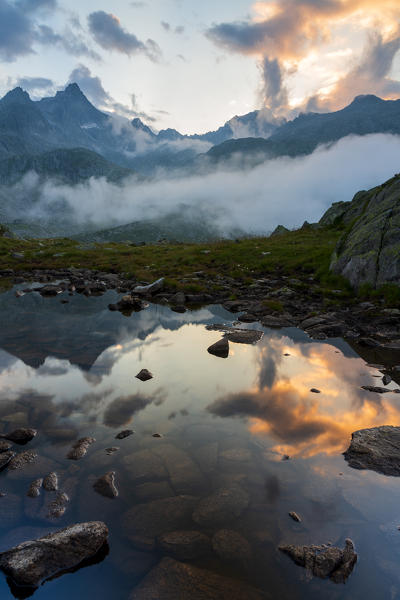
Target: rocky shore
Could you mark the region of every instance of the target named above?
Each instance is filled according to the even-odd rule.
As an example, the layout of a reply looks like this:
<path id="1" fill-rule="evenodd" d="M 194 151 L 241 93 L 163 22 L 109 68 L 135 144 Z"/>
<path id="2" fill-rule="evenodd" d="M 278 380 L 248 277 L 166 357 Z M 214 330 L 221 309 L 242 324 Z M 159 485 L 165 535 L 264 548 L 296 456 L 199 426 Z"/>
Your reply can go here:
<path id="1" fill-rule="evenodd" d="M 221 275 L 212 280 L 202 272 L 194 272 L 190 278 L 180 280 L 183 288 L 187 284 L 206 283 L 209 291 L 205 293 L 187 293 L 170 289 L 162 278 L 153 283 L 128 279 L 122 274 L 71 268 L 59 270 L 53 269 L 16 273 L 11 269 L 0 270 L 0 277 L 17 284 L 33 281 L 39 285 L 27 287 L 17 292 L 17 296 L 36 291 L 45 297 L 56 297 L 62 293 L 61 302 L 68 302 L 66 294 L 102 295 L 109 289 L 115 290 L 122 295 L 117 304 L 111 304 L 109 308 L 127 314 L 144 309 L 147 301 L 168 305 L 176 312 L 184 312 L 189 308 L 194 308 L 210 304 L 220 304 L 227 310 L 238 314 L 238 321 L 244 323 L 260 322 L 263 326 L 272 328 L 297 327 L 305 331 L 314 339 L 321 340 L 333 337 L 342 337 L 364 347 L 371 348 L 378 347 L 400 353 L 400 309 L 386 307 L 382 300 L 363 302 L 357 304 L 347 303 L 341 299 L 342 291 L 337 289 L 336 302 L 327 303 L 318 283 L 311 276 L 304 280 L 284 277 L 259 279 L 250 284 L 242 285 L 232 278 Z"/>

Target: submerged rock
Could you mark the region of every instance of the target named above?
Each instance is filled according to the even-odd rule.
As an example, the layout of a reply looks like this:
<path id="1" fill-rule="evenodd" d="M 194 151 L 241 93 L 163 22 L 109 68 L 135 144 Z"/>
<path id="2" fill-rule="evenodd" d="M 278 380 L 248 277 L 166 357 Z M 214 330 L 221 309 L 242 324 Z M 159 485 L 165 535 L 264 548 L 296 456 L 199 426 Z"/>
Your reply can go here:
<path id="1" fill-rule="evenodd" d="M 27 428 L 19 428 L 9 433 L 1 434 L 0 437 L 18 444 L 25 444 L 33 439 L 37 435 L 37 431 L 35 429 Z"/>
<path id="2" fill-rule="evenodd" d="M 358 469 L 369 469 L 387 475 L 400 476 L 400 427 L 388 426 L 382 426 L 373 428 L 360 430 L 352 433 L 352 439 L 349 447 L 343 455 L 351 467 Z"/>
<path id="3" fill-rule="evenodd" d="M 41 582 L 63 571 L 77 566 L 84 560 L 94 556 L 107 540 L 108 534 L 107 526 L 101 522 L 89 522 L 70 526 L 36 540 L 25 542 L 14 548 L 0 554 L 0 567 L 12 580 L 16 585 L 35 588 L 39 586 Z"/>
<path id="4" fill-rule="evenodd" d="M 150 549 L 154 548 L 155 542 L 155 538 L 161 535 L 172 531 L 186 528 L 191 521 L 191 515 L 197 499 L 191 496 L 176 496 L 133 506 L 124 514 L 122 522 L 123 529 L 128 538 L 138 547 L 145 549 Z"/>
<path id="5" fill-rule="evenodd" d="M 297 564 L 304 567 L 308 570 L 310 575 L 314 575 L 321 578 L 330 578 L 336 583 L 344 583 L 352 572 L 357 559 L 353 543 L 350 539 L 346 539 L 345 546 L 343 550 L 337 547 L 316 546 L 316 545 L 305 546 L 283 545 L 279 546 L 279 550 L 286 554 Z"/>
<path id="6" fill-rule="evenodd" d="M 153 376 L 151 372 L 146 369 L 142 369 L 135 377 L 140 380 L 144 382 L 149 380 L 153 378 Z"/>
<path id="7" fill-rule="evenodd" d="M 85 456 L 90 445 L 97 441 L 92 437 L 85 437 L 78 440 L 72 447 L 67 456 L 68 459 L 74 460 L 78 460 Z"/>
<path id="8" fill-rule="evenodd" d="M 115 471 L 110 471 L 96 480 L 96 481 L 93 485 L 94 490 L 99 494 L 105 497 L 110 498 L 114 498 L 118 496 L 118 491 L 115 484 Z"/>
<path id="9" fill-rule="evenodd" d="M 199 531 L 184 530 L 180 531 L 175 531 L 163 534 L 157 540 L 157 546 L 160 550 L 176 559 L 183 560 L 192 560 L 208 554 L 211 550 L 211 542 L 209 537 Z"/>
<path id="10" fill-rule="evenodd" d="M 66 511 L 69 500 L 69 496 L 64 492 L 60 492 L 53 501 L 49 503 L 48 508 L 47 518 L 51 519 L 55 519 L 59 518 L 64 515 L 65 511 Z"/>
<path id="11" fill-rule="evenodd" d="M 220 600 L 224 599 L 235 600 L 265 600 L 269 597 L 262 592 L 238 580 L 219 575 L 211 571 L 192 566 L 166 557 L 155 567 L 145 577 L 129 596 L 129 600 L 183 600 L 187 598 L 191 600 Z"/>
<path id="12" fill-rule="evenodd" d="M 193 513 L 193 520 L 201 526 L 210 527 L 217 526 L 223 523 L 229 522 L 239 517 L 249 504 L 249 497 L 246 491 L 237 485 L 226 488 L 221 488 L 211 495 L 201 500 Z"/>
<path id="13" fill-rule="evenodd" d="M 226 338 L 222 338 L 222 339 L 208 347 L 207 352 L 208 350 L 208 353 L 221 358 L 227 358 L 229 355 L 229 343 L 227 339 Z"/>
<path id="14" fill-rule="evenodd" d="M 252 555 L 251 548 L 247 540 L 237 532 L 229 529 L 221 529 L 215 533 L 212 539 L 212 546 L 215 553 L 223 560 L 229 562 L 234 562 L 247 567 Z"/>

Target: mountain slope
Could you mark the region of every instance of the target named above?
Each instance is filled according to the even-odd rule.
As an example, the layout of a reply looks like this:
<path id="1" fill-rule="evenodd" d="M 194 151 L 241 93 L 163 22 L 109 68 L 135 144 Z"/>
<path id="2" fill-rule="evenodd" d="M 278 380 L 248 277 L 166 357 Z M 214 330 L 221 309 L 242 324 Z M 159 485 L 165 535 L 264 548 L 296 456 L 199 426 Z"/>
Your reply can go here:
<path id="1" fill-rule="evenodd" d="M 349 135 L 365 135 L 375 133 L 385 133 L 400 134 L 400 100 L 392 101 L 386 101 L 371 95 L 356 97 L 350 105 L 339 111 L 328 113 L 312 113 L 302 114 L 293 120 L 282 125 L 266 140 L 257 140 L 253 138 L 230 140 L 221 145 L 213 147 L 206 155 L 212 160 L 217 161 L 230 159 L 233 155 L 242 153 L 247 156 L 256 155 L 258 160 L 262 160 L 279 156 L 296 156 L 310 154 L 321 144 L 331 143 Z"/>

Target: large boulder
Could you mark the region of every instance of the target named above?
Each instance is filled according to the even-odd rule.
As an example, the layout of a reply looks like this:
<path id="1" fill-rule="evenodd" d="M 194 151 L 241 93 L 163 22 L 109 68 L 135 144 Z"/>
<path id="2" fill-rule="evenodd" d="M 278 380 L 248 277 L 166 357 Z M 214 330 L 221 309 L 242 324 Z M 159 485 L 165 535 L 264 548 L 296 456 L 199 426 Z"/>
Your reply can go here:
<path id="1" fill-rule="evenodd" d="M 342 216 L 343 221 L 349 224 L 346 231 L 339 242 L 332 258 L 331 265 L 331 270 L 346 277 L 355 288 L 366 282 L 374 287 L 387 283 L 400 284 L 400 176 L 397 175 L 384 184 L 366 192 L 358 193 Z"/>
<path id="2" fill-rule="evenodd" d="M 220 600 L 224 599 L 235 600 L 265 600 L 271 596 L 238 580 L 227 577 L 190 565 L 179 562 L 171 558 L 164 558 L 142 581 L 134 590 L 130 596 L 129 600 L 206 600 Z"/>
<path id="3" fill-rule="evenodd" d="M 400 427 L 390 426 L 382 426 L 373 428 L 360 430 L 352 433 L 352 439 L 349 447 L 343 455 L 351 467 L 358 469 L 369 469 L 387 475 L 400 476 Z"/>
<path id="4" fill-rule="evenodd" d="M 108 534 L 107 526 L 101 522 L 87 522 L 73 525 L 45 536 L 37 540 L 24 542 L 12 549 L 0 554 L 0 567 L 15 585 L 35 588 L 39 586 L 41 582 L 61 572 L 77 566 L 83 561 L 92 557 L 100 550 L 107 540 Z"/>

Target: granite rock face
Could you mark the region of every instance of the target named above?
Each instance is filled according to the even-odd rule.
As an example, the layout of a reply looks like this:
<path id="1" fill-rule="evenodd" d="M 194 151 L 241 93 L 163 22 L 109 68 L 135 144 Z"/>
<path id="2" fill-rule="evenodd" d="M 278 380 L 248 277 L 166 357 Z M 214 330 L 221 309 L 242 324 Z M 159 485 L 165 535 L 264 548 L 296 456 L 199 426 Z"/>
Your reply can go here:
<path id="1" fill-rule="evenodd" d="M 343 455 L 351 467 L 358 469 L 369 469 L 387 475 L 400 476 L 400 427 L 390 426 L 383 426 L 373 428 L 360 430 L 352 433 L 352 439 L 349 447 Z"/>
<path id="2" fill-rule="evenodd" d="M 375 287 L 386 283 L 400 284 L 400 176 L 398 174 L 384 184 L 365 192 L 359 192 L 347 208 L 342 217 L 345 223 L 351 223 L 339 242 L 332 259 L 331 270 L 346 277 L 354 287 L 358 287 L 365 282 Z"/>
<path id="3" fill-rule="evenodd" d="M 179 562 L 171 558 L 164 558 L 142 581 L 134 590 L 128 600 L 182 600 L 186 599 L 195 600 L 267 600 L 269 596 L 258 590 L 238 580 L 219 575 L 210 571 Z"/>
<path id="4" fill-rule="evenodd" d="M 24 542 L 12 549 L 0 554 L 0 567 L 4 572 L 16 585 L 35 588 L 39 586 L 41 582 L 55 575 L 60 572 L 77 566 L 84 560 L 94 556 L 107 540 L 108 534 L 107 526 L 101 522 L 87 522 L 70 526 L 36 540 Z"/>
<path id="5" fill-rule="evenodd" d="M 315 545 L 305 546 L 283 545 L 278 548 L 286 554 L 297 564 L 306 568 L 311 576 L 313 575 L 322 578 L 329 578 L 336 583 L 344 583 L 352 572 L 357 560 L 357 555 L 355 552 L 353 543 L 350 539 L 346 539 L 345 546 L 343 550 L 337 547 L 317 546 Z"/>

